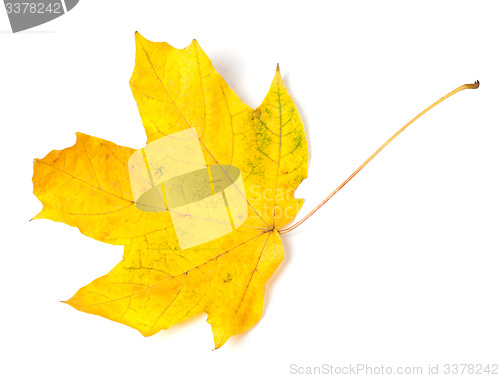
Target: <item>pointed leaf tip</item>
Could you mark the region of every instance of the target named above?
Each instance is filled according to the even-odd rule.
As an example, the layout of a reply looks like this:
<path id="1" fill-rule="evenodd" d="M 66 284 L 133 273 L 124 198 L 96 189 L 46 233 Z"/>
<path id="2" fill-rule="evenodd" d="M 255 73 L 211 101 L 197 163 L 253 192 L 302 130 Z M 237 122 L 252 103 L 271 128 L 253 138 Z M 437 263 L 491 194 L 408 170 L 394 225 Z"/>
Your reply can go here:
<path id="1" fill-rule="evenodd" d="M 278 73 L 280 70 L 279 63 L 277 63 L 276 70 Z"/>
<path id="2" fill-rule="evenodd" d="M 44 215 L 42 214 L 43 212 L 43 208 L 42 211 L 41 211 L 29 220 L 30 221 L 40 219 L 45 219 Z"/>
<path id="3" fill-rule="evenodd" d="M 137 31 L 134 33 L 136 44 L 142 41 L 150 41 L 146 39 L 140 32 Z"/>

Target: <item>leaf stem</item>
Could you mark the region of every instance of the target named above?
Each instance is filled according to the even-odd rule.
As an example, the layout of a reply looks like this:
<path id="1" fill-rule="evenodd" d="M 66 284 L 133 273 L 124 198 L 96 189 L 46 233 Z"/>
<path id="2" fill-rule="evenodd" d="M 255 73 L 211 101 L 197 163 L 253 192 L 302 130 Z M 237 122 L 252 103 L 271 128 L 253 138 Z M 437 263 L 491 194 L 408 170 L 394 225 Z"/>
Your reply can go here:
<path id="1" fill-rule="evenodd" d="M 451 96 L 465 89 L 477 89 L 479 86 L 479 81 L 475 81 L 475 83 L 462 85 L 449 93 L 435 102 L 420 113 L 398 131 L 381 146 L 358 168 L 327 197 L 302 219 L 290 227 L 277 230 L 281 234 L 285 234 L 295 229 L 307 220 L 338 192 L 355 176 L 381 151 L 410 125 L 427 112 Z"/>

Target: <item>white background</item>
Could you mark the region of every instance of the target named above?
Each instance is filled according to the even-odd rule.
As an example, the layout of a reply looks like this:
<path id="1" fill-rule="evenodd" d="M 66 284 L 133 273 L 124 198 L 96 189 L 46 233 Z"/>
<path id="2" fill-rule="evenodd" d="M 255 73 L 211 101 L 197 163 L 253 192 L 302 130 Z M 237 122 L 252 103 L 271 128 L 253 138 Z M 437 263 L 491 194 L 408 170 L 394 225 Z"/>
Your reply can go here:
<path id="1" fill-rule="evenodd" d="M 500 363 L 500 199 L 499 165 L 500 161 L 500 8 L 495 1 L 179 1 L 112 1 L 82 0 L 70 13 L 56 20 L 23 33 L 11 34 L 6 12 L 0 7 L 0 105 L 2 184 L 0 314 L 2 352 L 0 375 L 8 377 L 143 377 L 216 376 L 221 377 L 290 376 L 290 365 L 347 364 L 367 363 L 373 366 L 425 366 L 431 363 Z M 229 85 L 252 107 L 258 106 L 269 88 L 277 62 L 304 121 L 310 154 L 309 176 L 296 194 L 306 199 L 301 218 L 336 187 L 383 142 L 422 109 L 461 84 L 481 81 L 480 89 L 460 92 L 411 126 L 317 214 L 292 233 L 283 236 L 286 258 L 267 286 L 263 319 L 252 330 L 229 340 L 220 350 L 214 351 L 211 330 L 203 315 L 146 339 L 129 327 L 80 312 L 58 301 L 70 298 L 80 287 L 109 271 L 121 259 L 122 247 L 107 245 L 81 235 L 75 228 L 45 220 L 28 222 L 42 207 L 32 193 L 32 160 L 73 144 L 77 130 L 138 149 L 147 141 L 128 83 L 134 64 L 136 29 L 152 41 L 165 41 L 182 49 L 195 37 Z"/>

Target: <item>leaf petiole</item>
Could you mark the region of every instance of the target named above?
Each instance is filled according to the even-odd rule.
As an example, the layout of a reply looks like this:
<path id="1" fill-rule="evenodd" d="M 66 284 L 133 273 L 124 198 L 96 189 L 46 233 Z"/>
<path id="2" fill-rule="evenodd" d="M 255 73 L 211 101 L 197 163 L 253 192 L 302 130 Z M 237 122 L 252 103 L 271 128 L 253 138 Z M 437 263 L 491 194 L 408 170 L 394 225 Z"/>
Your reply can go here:
<path id="1" fill-rule="evenodd" d="M 277 233 L 283 234 L 287 233 L 295 229 L 303 223 L 325 204 L 353 178 L 357 174 L 380 152 L 391 142 L 409 126 L 415 121 L 427 112 L 451 96 L 465 89 L 477 89 L 479 86 L 479 81 L 475 81 L 475 83 L 463 85 L 450 92 L 435 102 L 420 113 L 405 125 L 390 138 L 381 146 L 359 167 L 327 197 L 303 218 L 292 226 L 283 229 L 279 229 Z"/>

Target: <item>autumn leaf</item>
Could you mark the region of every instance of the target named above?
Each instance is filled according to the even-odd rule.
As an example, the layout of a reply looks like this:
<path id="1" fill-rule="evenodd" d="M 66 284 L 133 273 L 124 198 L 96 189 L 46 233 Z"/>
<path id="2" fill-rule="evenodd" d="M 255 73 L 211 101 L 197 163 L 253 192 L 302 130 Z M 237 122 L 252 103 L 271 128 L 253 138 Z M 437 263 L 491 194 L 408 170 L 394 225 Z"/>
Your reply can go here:
<path id="1" fill-rule="evenodd" d="M 394 134 L 324 200 L 293 226 L 285 227 L 298 214 L 304 200 L 294 198 L 294 191 L 307 175 L 308 153 L 304 129 L 296 108 L 277 69 L 269 91 L 262 104 L 255 110 L 244 104 L 228 86 L 196 42 L 181 50 L 164 43 L 153 43 L 136 33 L 136 61 L 130 84 L 147 134 L 147 146 L 139 150 L 123 147 L 102 139 L 79 133 L 75 145 L 60 151 L 52 151 L 44 159 L 35 159 L 33 181 L 35 194 L 43 204 L 42 211 L 34 219 L 49 219 L 77 227 L 85 235 L 110 244 L 124 245 L 124 257 L 113 270 L 82 288 L 66 303 L 81 311 L 102 316 L 132 327 L 149 336 L 199 313 L 206 313 L 213 332 L 215 347 L 219 348 L 233 335 L 242 333 L 257 323 L 262 315 L 264 286 L 284 257 L 280 235 L 294 230 L 326 203 L 407 127 L 432 108 L 461 90 L 479 88 L 479 82 L 460 86 L 429 106 Z M 203 202 L 202 211 L 214 209 L 218 197 L 221 213 L 228 220 L 223 223 L 224 232 L 206 236 L 206 225 L 221 223 L 219 218 L 190 212 L 198 207 L 190 202 L 193 198 Z M 196 161 L 204 167 L 193 178 L 188 175 L 173 176 L 172 181 L 157 181 L 166 174 Z M 158 165 L 153 151 L 171 154 Z M 235 200 L 229 193 L 236 193 L 241 206 L 233 213 Z M 185 148 L 193 140 L 199 151 Z M 136 176 L 143 180 L 138 191 Z"/>
<path id="2" fill-rule="evenodd" d="M 293 220 L 304 200 L 294 198 L 294 191 L 307 175 L 308 155 L 305 133 L 297 110 L 284 84 L 278 66 L 269 91 L 262 104 L 255 110 L 244 104 L 216 71 L 209 59 L 195 40 L 185 49 L 177 49 L 167 44 L 151 42 L 136 32 L 136 62 L 130 83 L 146 132 L 148 145 L 171 134 L 192 128 L 196 131 L 207 166 L 237 166 L 243 179 L 247 202 L 248 217 L 242 225 L 224 236 L 191 248 L 181 249 L 170 212 L 144 212 L 136 206 L 129 177 L 128 161 L 136 150 L 78 132 L 75 145 L 65 149 L 52 151 L 45 158 L 34 160 L 33 192 L 43 204 L 43 209 L 34 219 L 49 219 L 77 227 L 82 234 L 103 242 L 124 246 L 123 260 L 107 274 L 84 286 L 66 303 L 81 311 L 102 316 L 137 329 L 147 337 L 199 313 L 206 313 L 213 332 L 215 347 L 219 348 L 233 335 L 242 333 L 257 323 L 262 315 L 264 286 L 283 258 L 283 247 L 278 230 Z"/>

